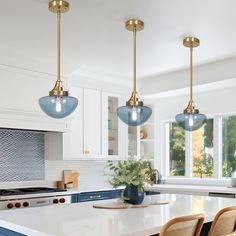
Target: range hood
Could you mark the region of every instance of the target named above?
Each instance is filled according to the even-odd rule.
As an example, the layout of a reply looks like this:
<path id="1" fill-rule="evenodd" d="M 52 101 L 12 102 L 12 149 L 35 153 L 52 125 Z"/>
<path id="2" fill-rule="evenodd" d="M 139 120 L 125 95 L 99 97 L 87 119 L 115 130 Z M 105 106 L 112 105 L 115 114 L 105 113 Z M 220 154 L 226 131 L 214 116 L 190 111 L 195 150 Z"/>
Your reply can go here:
<path id="1" fill-rule="evenodd" d="M 0 128 L 18 129 L 31 130 L 45 131 L 62 132 L 67 132 L 69 128 L 68 125 L 70 123 L 70 119 L 64 119 L 56 120 L 49 117 L 43 114 L 39 113 L 32 112 L 19 110 L 13 110 L 4 108 L 0 108 L 0 114 L 1 112 L 0 121 Z"/>

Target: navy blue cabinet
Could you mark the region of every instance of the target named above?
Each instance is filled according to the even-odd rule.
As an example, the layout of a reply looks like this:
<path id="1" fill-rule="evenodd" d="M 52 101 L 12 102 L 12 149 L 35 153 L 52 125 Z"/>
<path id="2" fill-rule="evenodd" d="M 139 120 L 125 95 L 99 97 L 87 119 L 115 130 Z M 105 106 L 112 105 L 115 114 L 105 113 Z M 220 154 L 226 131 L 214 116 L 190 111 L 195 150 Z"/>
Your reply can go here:
<path id="1" fill-rule="evenodd" d="M 110 199 L 119 198 L 123 190 L 119 189 L 119 190 L 98 191 L 88 192 L 83 192 L 79 194 L 76 194 L 72 195 L 72 203 L 85 202 L 90 201 L 103 200 Z M 160 194 L 160 192 L 150 191 L 145 191 L 145 194 L 148 195 L 153 195 Z"/>
<path id="2" fill-rule="evenodd" d="M 99 191 L 87 192 L 83 192 L 79 194 L 76 194 L 72 195 L 72 203 L 85 202 L 89 201 L 104 200 L 108 199 L 119 198 L 123 190 L 111 190 L 107 191 Z"/>
<path id="3" fill-rule="evenodd" d="M 8 229 L 6 229 L 2 227 L 0 227 L 0 236 L 27 236 L 13 231 L 12 231 Z"/>

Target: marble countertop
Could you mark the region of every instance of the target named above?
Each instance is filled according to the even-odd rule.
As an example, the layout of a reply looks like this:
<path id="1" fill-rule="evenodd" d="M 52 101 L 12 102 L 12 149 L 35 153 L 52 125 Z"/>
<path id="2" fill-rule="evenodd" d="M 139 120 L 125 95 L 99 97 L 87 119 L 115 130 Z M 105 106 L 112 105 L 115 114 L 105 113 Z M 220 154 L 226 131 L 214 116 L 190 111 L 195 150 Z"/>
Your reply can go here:
<path id="1" fill-rule="evenodd" d="M 224 198 L 219 198 L 206 196 L 167 194 L 147 196 L 145 201 L 164 201 L 168 200 L 170 203 L 166 205 L 154 205 L 144 208 L 118 210 L 96 209 L 92 207 L 95 202 L 89 202 L 72 204 L 58 205 L 24 209 L 8 210 L 4 210 L 0 211 L 0 225 L 11 230 L 31 236 L 76 236 L 80 235 L 93 236 L 129 236 L 133 235 L 138 236 L 144 236 L 159 233 L 162 226 L 169 220 L 175 217 L 192 214 L 200 213 L 204 213 L 206 217 L 205 222 L 212 221 L 216 213 L 222 208 L 236 205 L 236 199 Z M 101 202 L 107 202 L 118 201 L 114 199 Z"/>
<path id="2" fill-rule="evenodd" d="M 211 192 L 222 193 L 231 193 L 236 194 L 236 187 L 218 186 L 209 186 L 193 185 L 189 185 L 167 184 L 158 184 L 156 185 L 145 187 L 145 190 L 154 191 L 161 191 L 159 192 L 166 191 L 177 191 L 181 192 L 180 191 L 184 194 L 186 192 L 199 193 L 207 193 Z"/>

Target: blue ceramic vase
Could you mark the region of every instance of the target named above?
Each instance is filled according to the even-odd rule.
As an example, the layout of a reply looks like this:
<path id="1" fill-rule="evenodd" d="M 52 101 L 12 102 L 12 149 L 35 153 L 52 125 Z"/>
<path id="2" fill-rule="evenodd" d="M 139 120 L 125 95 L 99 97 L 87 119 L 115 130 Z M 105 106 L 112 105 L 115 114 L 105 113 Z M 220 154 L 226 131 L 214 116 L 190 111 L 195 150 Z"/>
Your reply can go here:
<path id="1" fill-rule="evenodd" d="M 133 185 L 129 186 L 128 185 L 125 189 L 123 194 L 126 199 L 125 202 L 132 204 L 141 204 L 143 202 L 144 198 L 144 190 L 143 192 L 139 192 L 137 187 Z"/>

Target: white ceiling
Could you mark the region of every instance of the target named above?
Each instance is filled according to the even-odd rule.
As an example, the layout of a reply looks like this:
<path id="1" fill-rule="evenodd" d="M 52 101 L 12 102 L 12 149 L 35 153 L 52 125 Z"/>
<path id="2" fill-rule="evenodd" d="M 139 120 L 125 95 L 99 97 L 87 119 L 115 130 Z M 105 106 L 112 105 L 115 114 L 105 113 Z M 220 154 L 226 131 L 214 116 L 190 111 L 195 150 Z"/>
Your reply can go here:
<path id="1" fill-rule="evenodd" d="M 188 66 L 189 58 L 188 50 L 182 46 L 182 39 L 186 36 L 198 36 L 201 41 L 201 46 L 195 50 L 195 63 L 200 64 L 231 57 L 236 55 L 236 16 L 235 12 L 236 6 L 235 0 L 156 0 L 70 0 L 71 10 L 62 16 L 62 73 L 67 75 L 77 70 L 77 76 L 87 75 L 98 78 L 109 78 L 113 80 L 125 80 L 132 77 L 132 33 L 125 30 L 124 23 L 127 19 L 137 18 L 145 21 L 145 29 L 138 34 L 138 78 L 145 78 L 183 68 Z M 12 1 L 2 1 L 0 11 L 0 63 L 32 70 L 41 71 L 45 73 L 55 73 L 56 65 L 56 16 L 47 11 L 47 0 L 10 0 Z"/>

